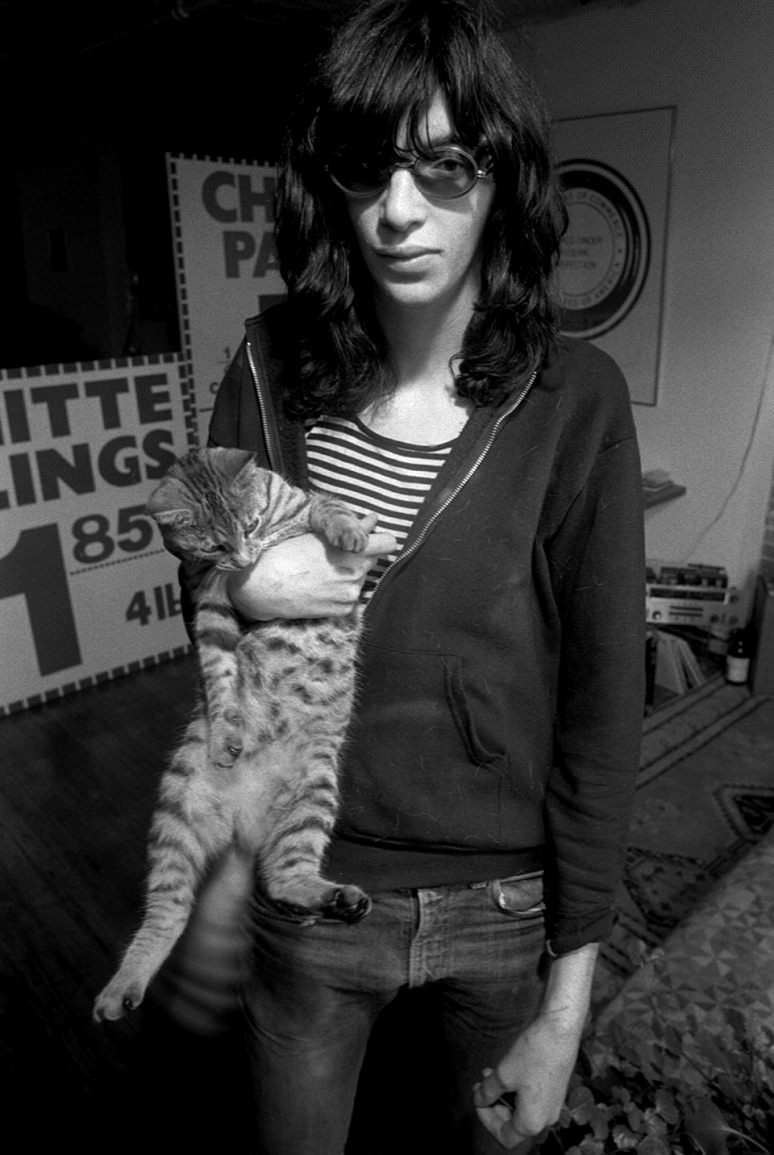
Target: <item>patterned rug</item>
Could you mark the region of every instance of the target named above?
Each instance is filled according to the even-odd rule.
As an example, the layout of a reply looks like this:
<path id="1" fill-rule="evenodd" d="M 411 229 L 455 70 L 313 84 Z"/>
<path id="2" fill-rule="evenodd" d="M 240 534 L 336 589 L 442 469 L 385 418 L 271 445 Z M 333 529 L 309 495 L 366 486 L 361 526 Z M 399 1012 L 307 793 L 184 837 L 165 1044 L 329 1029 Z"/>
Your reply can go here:
<path id="1" fill-rule="evenodd" d="M 608 1002 L 653 947 L 659 945 L 739 860 L 774 826 L 774 698 L 752 695 L 747 687 L 730 686 L 716 676 L 695 691 L 663 706 L 645 720 L 640 772 L 622 885 L 617 899 L 615 928 L 602 953 L 594 996 L 594 1003 Z"/>
<path id="2" fill-rule="evenodd" d="M 774 827 L 733 866 L 597 1015 L 585 1049 L 590 1060 L 604 1063 L 612 1055 L 626 1055 L 659 1071 L 670 1086 L 712 1096 L 737 1134 L 737 1142 L 707 1144 L 707 1152 L 774 1152 L 774 896 Z"/>

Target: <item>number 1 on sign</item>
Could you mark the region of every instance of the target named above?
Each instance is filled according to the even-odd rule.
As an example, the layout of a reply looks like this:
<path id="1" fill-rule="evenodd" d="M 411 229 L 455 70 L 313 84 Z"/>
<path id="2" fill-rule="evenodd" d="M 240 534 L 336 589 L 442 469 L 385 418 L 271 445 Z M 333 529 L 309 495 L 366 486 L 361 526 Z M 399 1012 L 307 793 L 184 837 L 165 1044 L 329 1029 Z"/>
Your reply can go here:
<path id="1" fill-rule="evenodd" d="M 58 526 L 51 524 L 21 531 L 13 549 L 0 559 L 0 600 L 20 595 L 25 598 L 34 648 L 40 675 L 46 675 L 81 665 L 82 659 Z"/>
<path id="2" fill-rule="evenodd" d="M 156 586 L 153 591 L 154 595 L 157 616 L 159 620 L 174 616 L 180 612 L 180 605 L 179 601 L 176 597 L 174 588 L 171 583 L 166 583 L 162 586 Z"/>

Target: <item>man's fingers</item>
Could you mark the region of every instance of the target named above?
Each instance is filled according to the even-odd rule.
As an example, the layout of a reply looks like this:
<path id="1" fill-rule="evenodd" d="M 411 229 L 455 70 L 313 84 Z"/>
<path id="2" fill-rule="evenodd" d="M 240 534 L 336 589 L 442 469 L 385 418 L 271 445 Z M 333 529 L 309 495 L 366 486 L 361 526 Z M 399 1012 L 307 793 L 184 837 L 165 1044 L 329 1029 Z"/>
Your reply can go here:
<path id="1" fill-rule="evenodd" d="M 373 557 L 389 554 L 397 549 L 397 543 L 392 534 L 384 531 L 374 532 L 378 519 L 378 513 L 371 512 L 360 518 L 361 528 L 369 534 L 369 540 L 364 551 L 361 551 L 361 556 Z"/>
<path id="2" fill-rule="evenodd" d="M 482 1080 L 474 1086 L 474 1103 L 480 1121 L 506 1150 L 512 1150 L 519 1147 L 530 1139 L 530 1135 L 516 1124 L 515 1096 L 505 1085 L 496 1071 L 486 1067 L 482 1072 Z"/>
<path id="3" fill-rule="evenodd" d="M 367 545 L 362 551 L 356 552 L 340 549 L 336 547 L 328 546 L 327 551 L 328 560 L 340 572 L 355 574 L 364 577 L 371 568 L 375 557 L 387 555 L 397 549 L 397 543 L 391 534 L 384 532 L 370 534 Z"/>
<path id="4" fill-rule="evenodd" d="M 485 1068 L 482 1072 L 482 1081 L 474 1085 L 474 1102 L 477 1107 L 489 1107 L 500 1099 L 507 1090 L 497 1073 L 492 1068 Z"/>
<path id="5" fill-rule="evenodd" d="M 492 1107 L 478 1108 L 477 1113 L 481 1124 L 494 1136 L 504 1149 L 513 1150 L 528 1142 L 532 1143 L 532 1137 L 514 1125 L 512 1114 L 509 1109 L 499 1102 Z"/>
<path id="6" fill-rule="evenodd" d="M 386 532 L 370 533 L 369 540 L 363 552 L 358 556 L 373 557 L 387 555 L 397 549 L 397 543 L 393 535 Z"/>

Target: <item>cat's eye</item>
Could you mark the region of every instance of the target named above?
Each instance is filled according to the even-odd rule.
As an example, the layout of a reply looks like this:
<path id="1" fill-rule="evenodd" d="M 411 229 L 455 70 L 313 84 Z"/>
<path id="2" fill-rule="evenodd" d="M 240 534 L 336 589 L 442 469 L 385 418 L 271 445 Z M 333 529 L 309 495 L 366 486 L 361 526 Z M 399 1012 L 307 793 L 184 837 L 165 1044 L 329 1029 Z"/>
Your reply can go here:
<path id="1" fill-rule="evenodd" d="M 259 530 L 261 526 L 261 517 L 256 517 L 246 524 L 245 531 L 246 536 L 251 536 Z"/>

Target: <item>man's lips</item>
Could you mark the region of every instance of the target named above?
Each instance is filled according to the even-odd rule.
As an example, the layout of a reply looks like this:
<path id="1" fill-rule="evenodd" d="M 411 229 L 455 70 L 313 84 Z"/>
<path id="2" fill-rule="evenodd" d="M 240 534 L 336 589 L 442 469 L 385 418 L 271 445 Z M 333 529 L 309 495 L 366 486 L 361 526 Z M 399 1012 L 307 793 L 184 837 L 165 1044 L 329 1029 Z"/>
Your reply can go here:
<path id="1" fill-rule="evenodd" d="M 392 248 L 382 247 L 374 250 L 376 256 L 384 260 L 399 261 L 408 261 L 433 254 L 437 251 L 427 248 L 412 247 L 404 248 Z"/>

